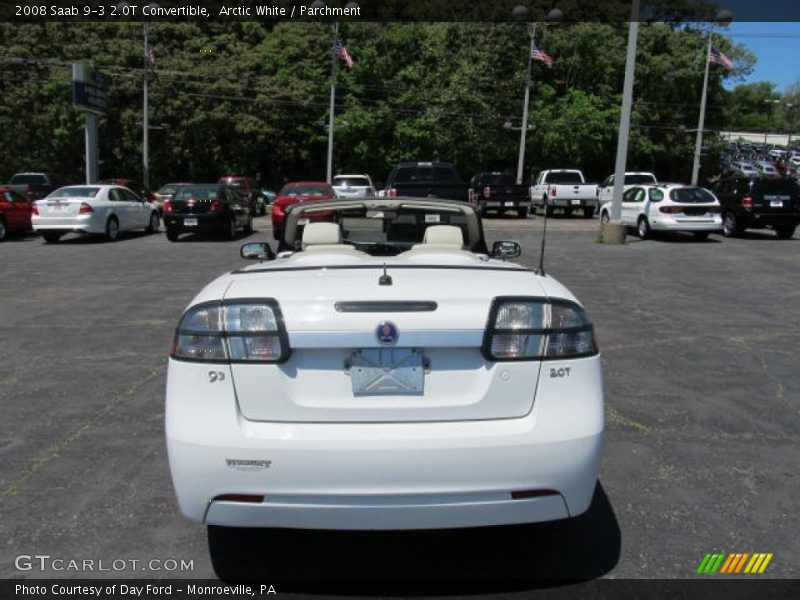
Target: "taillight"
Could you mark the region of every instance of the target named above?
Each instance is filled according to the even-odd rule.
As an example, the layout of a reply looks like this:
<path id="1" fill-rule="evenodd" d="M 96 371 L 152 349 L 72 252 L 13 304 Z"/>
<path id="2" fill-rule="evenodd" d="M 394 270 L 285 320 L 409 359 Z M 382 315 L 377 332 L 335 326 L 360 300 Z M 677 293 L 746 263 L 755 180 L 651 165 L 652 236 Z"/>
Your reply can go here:
<path id="1" fill-rule="evenodd" d="M 163 212 L 166 213 L 172 213 L 173 211 L 173 206 L 171 202 L 170 201 L 166 201 L 163 205 Z"/>
<path id="2" fill-rule="evenodd" d="M 683 210 L 683 208 L 679 206 L 660 206 L 658 210 L 662 213 L 671 214 L 681 213 Z"/>
<path id="3" fill-rule="evenodd" d="M 483 195 L 485 198 L 489 198 L 491 195 L 491 187 L 489 186 L 485 186 L 483 189 Z"/>
<path id="4" fill-rule="evenodd" d="M 741 200 L 741 206 L 746 209 L 751 209 L 753 206 L 753 201 L 752 197 L 748 196 L 744 196 Z"/>
<path id="5" fill-rule="evenodd" d="M 394 188 L 389 188 L 387 191 L 387 197 L 396 197 L 397 195 L 397 190 Z"/>
<path id="6" fill-rule="evenodd" d="M 223 209 L 223 203 L 219 200 L 213 200 L 211 203 L 210 207 L 210 211 L 213 212 L 221 212 Z"/>
<path id="7" fill-rule="evenodd" d="M 31 214 L 34 215 L 39 215 L 39 211 L 37 206 L 35 205 L 37 204 L 32 204 L 31 209 Z"/>
<path id="8" fill-rule="evenodd" d="M 551 187 L 550 192 L 550 196 L 555 197 L 557 194 L 557 188 L 555 187 Z"/>
<path id="9" fill-rule="evenodd" d="M 88 204 L 84 202 L 83 201 L 80 205 L 79 210 L 79 214 L 90 214 L 94 212 L 94 209 Z"/>
<path id="10" fill-rule="evenodd" d="M 231 363 L 279 363 L 287 359 L 289 354 L 288 339 L 280 310 L 276 301 L 270 299 L 253 301 L 233 301 L 222 304 L 216 302 L 200 304 L 191 308 L 184 313 L 176 331 L 171 357 L 180 360 Z"/>
<path id="11" fill-rule="evenodd" d="M 721 212 L 721 210 L 720 206 L 712 206 L 706 208 L 707 213 L 716 214 Z"/>
<path id="12" fill-rule="evenodd" d="M 564 300 L 549 300 L 534 298 L 500 297 L 495 299 L 492 305 L 482 347 L 484 357 L 492 361 L 535 360 L 575 358 L 596 355 L 598 351 L 593 332 L 593 326 L 585 311 L 575 303 Z"/>

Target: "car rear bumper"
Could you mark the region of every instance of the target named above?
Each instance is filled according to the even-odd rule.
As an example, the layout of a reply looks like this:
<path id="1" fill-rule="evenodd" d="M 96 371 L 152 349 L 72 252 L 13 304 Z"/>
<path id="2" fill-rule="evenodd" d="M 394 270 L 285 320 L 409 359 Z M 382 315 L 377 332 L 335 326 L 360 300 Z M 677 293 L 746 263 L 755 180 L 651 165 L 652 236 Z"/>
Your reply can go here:
<path id="1" fill-rule="evenodd" d="M 722 230 L 722 220 L 720 215 L 706 216 L 698 217 L 681 217 L 659 216 L 651 217 L 649 221 L 651 229 L 659 231 L 692 232 L 713 232 Z"/>
<path id="2" fill-rule="evenodd" d="M 595 488 L 603 445 L 603 412 L 602 385 L 594 392 L 577 391 L 574 396 L 554 394 L 558 380 L 542 377 L 533 410 L 523 418 L 444 422 L 344 423 L 289 423 L 248 421 L 238 409 L 230 375 L 214 384 L 213 397 L 208 394 L 207 365 L 170 362 L 167 390 L 166 433 L 171 475 L 181 511 L 192 520 L 215 525 L 334 529 L 410 529 L 467 527 L 548 521 L 576 516 L 588 510 Z"/>
<path id="3" fill-rule="evenodd" d="M 67 217 L 50 217 L 33 215 L 31 221 L 33 230 L 38 233 L 69 233 L 100 234 L 105 233 L 105 222 L 99 214 L 95 213 L 73 216 Z"/>
<path id="4" fill-rule="evenodd" d="M 562 208 L 597 208 L 599 204 L 598 200 L 596 198 L 590 199 L 584 199 L 562 198 L 554 197 L 556 198 L 549 198 L 547 202 L 550 206 Z"/>
<path id="5" fill-rule="evenodd" d="M 797 227 L 800 223 L 800 214 L 796 213 L 781 213 L 763 214 L 749 212 L 744 214 L 744 224 L 748 227 Z"/>
<path id="6" fill-rule="evenodd" d="M 493 209 L 510 209 L 530 207 L 531 203 L 530 198 L 510 198 L 506 199 L 492 199 L 481 201 L 486 208 Z"/>
<path id="7" fill-rule="evenodd" d="M 165 226 L 168 230 L 180 233 L 187 233 L 191 232 L 204 233 L 219 231 L 226 228 L 228 216 L 217 213 L 209 214 L 178 214 L 173 213 L 164 215 L 164 220 Z M 186 225 L 186 221 L 193 219 L 197 221 L 196 225 Z"/>

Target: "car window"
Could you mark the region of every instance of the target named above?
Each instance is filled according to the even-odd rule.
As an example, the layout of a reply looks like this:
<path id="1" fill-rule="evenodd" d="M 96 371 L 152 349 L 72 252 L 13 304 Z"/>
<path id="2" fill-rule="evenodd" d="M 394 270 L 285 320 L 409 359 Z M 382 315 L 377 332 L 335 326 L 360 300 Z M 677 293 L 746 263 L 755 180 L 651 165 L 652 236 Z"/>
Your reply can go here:
<path id="1" fill-rule="evenodd" d="M 47 180 L 45 176 L 40 174 L 24 174 L 22 175 L 16 175 L 12 177 L 11 181 L 11 185 L 47 185 Z"/>
<path id="2" fill-rule="evenodd" d="M 681 188 L 675 188 L 670 191 L 670 198 L 673 202 L 680 203 L 713 203 L 715 200 L 714 196 L 708 191 L 702 188 L 696 187 L 685 187 Z"/>
<path id="3" fill-rule="evenodd" d="M 141 198 L 135 193 L 129 189 L 122 189 L 121 192 L 125 197 L 126 201 L 131 202 L 141 202 Z"/>
<path id="4" fill-rule="evenodd" d="M 280 195 L 290 196 L 305 195 L 328 195 L 328 189 L 323 186 L 316 186 L 312 185 L 298 186 L 292 185 L 294 186 L 286 186 L 281 190 Z"/>
<path id="5" fill-rule="evenodd" d="M 109 200 L 113 202 L 120 202 L 127 201 L 125 197 L 120 188 L 113 188 L 109 190 Z"/>
<path id="6" fill-rule="evenodd" d="M 632 188 L 626 191 L 625 191 L 622 198 L 623 202 L 631 202 L 635 201 L 634 196 L 638 188 Z"/>
<path id="7" fill-rule="evenodd" d="M 610 174 L 605 180 L 602 185 L 605 186 L 612 186 L 614 182 L 614 176 Z"/>
<path id="8" fill-rule="evenodd" d="M 357 186 L 364 187 L 368 187 L 370 184 L 368 179 L 364 177 L 335 177 L 332 185 L 336 186 L 357 187 Z"/>
<path id="9" fill-rule="evenodd" d="M 625 184 L 628 185 L 642 184 L 655 183 L 655 179 L 652 175 L 648 174 L 631 174 L 625 176 Z"/>
<path id="10" fill-rule="evenodd" d="M 664 199 L 664 194 L 662 190 L 657 188 L 651 188 L 649 191 L 649 198 L 651 202 L 659 202 Z"/>
<path id="11" fill-rule="evenodd" d="M 3 192 L 4 199 L 8 202 L 15 203 L 27 203 L 27 201 L 24 197 L 17 193 L 12 190 Z"/>
<path id="12" fill-rule="evenodd" d="M 580 173 L 576 171 L 566 171 L 564 172 L 551 172 L 547 175 L 546 182 L 552 184 L 579 184 L 583 183 Z"/>
<path id="13" fill-rule="evenodd" d="M 81 186 L 79 187 L 62 187 L 49 194 L 48 197 L 59 197 L 63 198 L 78 197 L 86 198 L 87 197 L 95 197 L 101 189 L 98 187 L 85 187 Z"/>

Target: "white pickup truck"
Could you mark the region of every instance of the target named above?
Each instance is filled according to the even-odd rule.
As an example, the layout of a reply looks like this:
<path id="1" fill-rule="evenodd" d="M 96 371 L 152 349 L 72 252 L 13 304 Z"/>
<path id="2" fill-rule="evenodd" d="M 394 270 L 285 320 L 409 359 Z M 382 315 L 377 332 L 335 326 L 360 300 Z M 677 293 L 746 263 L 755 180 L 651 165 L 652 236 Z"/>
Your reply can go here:
<path id="1" fill-rule="evenodd" d="M 551 217 L 556 208 L 561 208 L 568 217 L 574 209 L 581 209 L 585 218 L 592 218 L 599 206 L 597 195 L 597 183 L 586 183 L 581 170 L 563 169 L 540 171 L 535 183 L 531 188 L 532 205 L 534 210 L 540 208 Z"/>
<path id="2" fill-rule="evenodd" d="M 656 184 L 658 181 L 654 173 L 648 172 L 626 172 L 624 176 L 624 186 L 623 193 L 635 185 L 645 185 Z M 597 197 L 601 206 L 607 202 L 611 202 L 613 198 L 614 178 L 614 174 L 610 174 L 597 188 Z"/>

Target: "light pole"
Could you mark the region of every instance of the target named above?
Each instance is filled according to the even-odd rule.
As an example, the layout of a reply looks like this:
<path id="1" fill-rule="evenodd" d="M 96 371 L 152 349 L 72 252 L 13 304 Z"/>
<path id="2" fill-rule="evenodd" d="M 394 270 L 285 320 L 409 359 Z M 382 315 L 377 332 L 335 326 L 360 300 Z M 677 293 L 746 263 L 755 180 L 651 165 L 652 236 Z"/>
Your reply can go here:
<path id="1" fill-rule="evenodd" d="M 699 177 L 700 161 L 701 157 L 703 132 L 707 97 L 708 79 L 710 67 L 710 61 L 713 37 L 713 31 L 711 28 L 708 33 L 707 46 L 705 57 L 705 64 L 703 85 L 701 99 L 700 111 L 697 129 L 691 181 L 691 185 L 697 185 Z M 715 22 L 720 25 L 729 23 L 732 19 L 732 13 L 728 10 L 720 10 L 715 17 Z"/>
<path id="2" fill-rule="evenodd" d="M 520 128 L 520 141 L 516 180 L 518 184 L 522 184 L 524 164 L 526 139 L 526 134 L 528 130 L 528 118 L 530 91 L 532 71 L 532 55 L 534 50 L 537 22 L 534 22 L 528 26 L 528 31 L 530 39 L 527 66 L 522 119 L 522 124 Z M 557 8 L 553 8 L 545 18 L 545 23 L 557 24 L 563 20 L 563 12 Z M 522 5 L 516 5 L 512 11 L 512 15 L 514 19 L 521 21 L 525 20 L 528 15 L 528 10 L 526 6 Z"/>
<path id="3" fill-rule="evenodd" d="M 791 152 L 791 142 L 793 130 L 796 125 L 796 118 L 797 104 L 793 103 L 786 103 L 785 107 L 790 110 L 791 118 L 789 124 L 789 128 L 787 142 L 786 146 L 787 148 L 787 152 Z"/>
<path id="4" fill-rule="evenodd" d="M 767 99 L 763 102 L 768 105 L 767 118 L 764 140 L 765 150 L 768 142 L 768 138 L 770 127 L 771 116 L 775 106 L 782 102 L 778 99 Z"/>
<path id="5" fill-rule="evenodd" d="M 333 158 L 334 136 L 334 119 L 338 58 L 333 49 L 338 39 L 338 22 L 334 22 L 331 29 L 332 35 L 331 50 L 331 75 L 328 130 L 328 142 L 326 166 L 326 181 L 331 184 L 333 176 Z M 321 0 L 315 0 L 311 5 L 312 8 L 322 8 L 326 4 Z M 348 2 L 344 7 L 350 9 L 358 8 L 357 2 Z"/>

